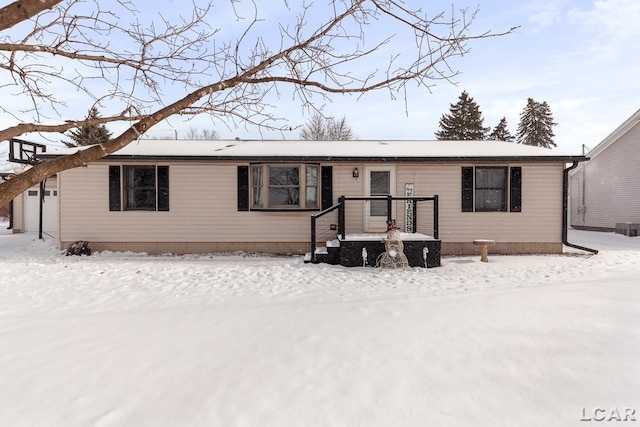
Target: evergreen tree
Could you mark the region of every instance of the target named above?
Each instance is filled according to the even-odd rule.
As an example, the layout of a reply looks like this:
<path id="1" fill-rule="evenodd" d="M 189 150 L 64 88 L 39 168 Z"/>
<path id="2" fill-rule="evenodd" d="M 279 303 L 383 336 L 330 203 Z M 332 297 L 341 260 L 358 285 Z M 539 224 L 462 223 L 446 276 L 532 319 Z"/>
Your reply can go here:
<path id="1" fill-rule="evenodd" d="M 66 146 L 71 147 L 83 146 L 107 143 L 111 138 L 111 132 L 109 132 L 104 124 L 94 125 L 82 125 L 66 134 L 74 141 L 62 141 Z M 99 119 L 100 117 L 97 107 L 92 107 L 88 113 L 87 120 Z"/>
<path id="2" fill-rule="evenodd" d="M 490 128 L 483 127 L 483 118 L 479 107 L 466 91 L 463 91 L 456 104 L 450 104 L 450 114 L 443 114 L 440 120 L 439 125 L 441 130 L 435 133 L 438 140 L 484 140 Z"/>
<path id="3" fill-rule="evenodd" d="M 325 117 L 319 113 L 315 113 L 308 123 L 304 126 L 300 132 L 300 138 L 304 140 L 331 140 L 335 141 L 350 140 L 354 139 L 354 135 L 353 132 L 346 122 L 346 118 L 343 116 L 340 120 L 336 120 L 332 117 Z"/>
<path id="4" fill-rule="evenodd" d="M 517 131 L 517 143 L 548 148 L 556 147 L 556 143 L 553 140 L 554 135 L 553 128 L 557 123 L 553 122 L 553 117 L 549 105 L 545 102 L 539 103 L 528 97 L 527 104 L 520 115 L 520 122 Z"/>
<path id="5" fill-rule="evenodd" d="M 507 122 L 505 117 L 500 119 L 498 124 L 492 131 L 487 138 L 490 140 L 513 142 L 515 138 L 509 131 L 507 127 Z"/>

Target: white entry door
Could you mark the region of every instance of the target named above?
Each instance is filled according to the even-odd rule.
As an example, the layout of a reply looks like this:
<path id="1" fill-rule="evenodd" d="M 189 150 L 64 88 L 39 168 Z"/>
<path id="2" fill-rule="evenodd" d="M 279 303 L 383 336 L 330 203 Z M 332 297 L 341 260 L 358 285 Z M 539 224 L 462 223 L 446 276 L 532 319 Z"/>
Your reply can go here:
<path id="1" fill-rule="evenodd" d="M 394 195 L 395 185 L 395 167 L 385 166 L 372 166 L 366 168 L 366 183 L 365 194 L 368 196 L 381 196 Z M 365 216 L 364 220 L 366 232 L 386 232 L 387 228 L 388 208 L 386 200 L 376 200 L 365 203 Z M 395 218 L 392 212 L 392 219 Z"/>

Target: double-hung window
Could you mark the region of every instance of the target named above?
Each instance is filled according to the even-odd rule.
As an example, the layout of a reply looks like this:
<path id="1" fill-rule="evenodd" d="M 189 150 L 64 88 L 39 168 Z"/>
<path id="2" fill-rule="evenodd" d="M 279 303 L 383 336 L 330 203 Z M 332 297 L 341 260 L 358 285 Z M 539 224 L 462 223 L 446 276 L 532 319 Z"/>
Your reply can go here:
<path id="1" fill-rule="evenodd" d="M 522 167 L 482 166 L 475 167 L 462 167 L 462 212 L 521 212 L 522 200 L 521 194 L 522 176 Z"/>
<path id="2" fill-rule="evenodd" d="M 256 164 L 251 166 L 251 209 L 319 209 L 319 165 L 303 164 Z"/>
<path id="3" fill-rule="evenodd" d="M 169 167 L 152 165 L 127 165 L 125 166 L 109 166 L 109 201 L 111 211 L 125 210 L 130 211 L 169 211 Z"/>
<path id="4" fill-rule="evenodd" d="M 477 167 L 475 170 L 475 211 L 496 211 L 501 212 L 506 210 L 507 180 L 507 167 Z"/>

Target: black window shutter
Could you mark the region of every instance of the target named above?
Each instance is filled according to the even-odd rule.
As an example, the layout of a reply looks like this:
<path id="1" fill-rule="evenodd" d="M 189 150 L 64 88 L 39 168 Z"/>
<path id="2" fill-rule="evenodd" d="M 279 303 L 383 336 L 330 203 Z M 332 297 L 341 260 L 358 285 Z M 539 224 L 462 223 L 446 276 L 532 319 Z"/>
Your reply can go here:
<path id="1" fill-rule="evenodd" d="M 249 166 L 237 166 L 237 211 L 249 211 Z"/>
<path id="2" fill-rule="evenodd" d="M 169 211 L 169 166 L 157 166 L 157 187 L 158 207 L 158 211 Z"/>
<path id="3" fill-rule="evenodd" d="M 521 212 L 522 208 L 522 167 L 510 167 L 510 212 Z"/>
<path id="4" fill-rule="evenodd" d="M 321 209 L 324 210 L 332 206 L 333 204 L 333 192 L 332 185 L 333 179 L 332 166 L 321 166 Z"/>
<path id="5" fill-rule="evenodd" d="M 109 211 L 121 211 L 121 166 L 109 166 Z"/>
<path id="6" fill-rule="evenodd" d="M 474 212 L 474 202 L 473 198 L 474 190 L 474 167 L 462 167 L 462 212 Z"/>

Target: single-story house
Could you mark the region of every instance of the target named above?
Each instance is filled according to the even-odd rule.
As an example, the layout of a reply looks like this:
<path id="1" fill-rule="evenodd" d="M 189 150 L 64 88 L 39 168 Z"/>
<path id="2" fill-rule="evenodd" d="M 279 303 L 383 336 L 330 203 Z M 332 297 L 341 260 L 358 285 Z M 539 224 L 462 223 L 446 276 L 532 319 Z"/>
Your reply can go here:
<path id="1" fill-rule="evenodd" d="M 640 162 L 640 109 L 629 118 L 588 153 L 589 162 L 580 164 L 570 172 L 570 224 L 572 228 L 600 231 L 613 231 L 622 226 L 630 233 L 636 234 L 640 223 Z"/>
<path id="2" fill-rule="evenodd" d="M 567 163 L 584 161 L 586 157 L 563 154 L 554 150 L 497 141 L 392 141 L 362 140 L 349 141 L 171 140 L 139 140 L 96 162 L 58 174 L 59 201 L 58 236 L 61 249 L 78 240 L 89 241 L 93 250 L 134 251 L 181 254 L 242 251 L 281 254 L 304 254 L 311 248 L 311 217 L 337 204 L 342 196 L 382 197 L 382 200 L 352 200 L 347 202 L 341 218 L 337 211 L 322 217 L 316 225 L 314 245 L 333 240 L 340 229 L 354 234 L 386 231 L 390 217 L 400 230 L 437 237 L 442 243 L 442 254 L 477 254 L 473 239 L 493 239 L 492 253 L 511 254 L 536 253 L 561 253 L 566 232 L 565 200 Z M 383 200 L 388 196 L 437 196 L 437 207 L 432 201 Z M 82 148 L 72 148 L 43 154 L 42 159 L 68 154 Z"/>

